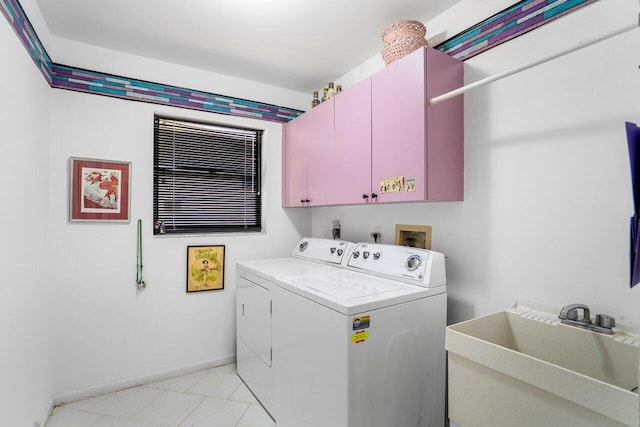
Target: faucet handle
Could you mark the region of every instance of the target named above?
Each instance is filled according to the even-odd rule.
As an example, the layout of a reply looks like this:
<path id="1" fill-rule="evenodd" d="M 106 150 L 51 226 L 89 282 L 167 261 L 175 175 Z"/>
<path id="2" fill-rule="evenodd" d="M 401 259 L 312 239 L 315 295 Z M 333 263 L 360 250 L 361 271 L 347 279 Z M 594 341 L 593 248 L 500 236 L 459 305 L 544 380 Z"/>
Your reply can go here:
<path id="1" fill-rule="evenodd" d="M 607 328 L 611 328 L 615 327 L 615 318 L 604 314 L 597 314 L 595 319 L 596 325 L 602 327 Z"/>

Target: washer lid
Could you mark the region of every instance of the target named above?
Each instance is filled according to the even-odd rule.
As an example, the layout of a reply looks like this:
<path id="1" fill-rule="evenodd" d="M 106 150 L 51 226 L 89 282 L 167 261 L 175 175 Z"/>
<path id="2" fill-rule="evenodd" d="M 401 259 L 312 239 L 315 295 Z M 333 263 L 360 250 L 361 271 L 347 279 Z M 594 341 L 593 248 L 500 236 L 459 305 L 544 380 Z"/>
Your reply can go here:
<path id="1" fill-rule="evenodd" d="M 299 285 L 322 294 L 328 295 L 337 299 L 346 301 L 361 298 L 370 297 L 396 291 L 407 289 L 407 285 L 402 283 L 388 280 L 372 276 L 353 273 L 345 271 L 337 271 L 331 273 L 319 275 L 295 278 L 294 282 Z"/>
<path id="2" fill-rule="evenodd" d="M 277 280 L 276 284 L 285 289 L 345 315 L 350 315 L 378 309 L 446 293 L 446 287 L 429 288 L 423 287 L 349 270 L 335 269 L 334 271 L 310 276 L 285 278 Z"/>
<path id="3" fill-rule="evenodd" d="M 275 259 L 248 261 L 238 262 L 238 266 L 248 269 L 257 274 L 270 277 L 271 279 L 300 276 L 324 273 L 335 270 L 336 267 L 320 263 L 293 258 L 282 258 L 280 259 Z"/>

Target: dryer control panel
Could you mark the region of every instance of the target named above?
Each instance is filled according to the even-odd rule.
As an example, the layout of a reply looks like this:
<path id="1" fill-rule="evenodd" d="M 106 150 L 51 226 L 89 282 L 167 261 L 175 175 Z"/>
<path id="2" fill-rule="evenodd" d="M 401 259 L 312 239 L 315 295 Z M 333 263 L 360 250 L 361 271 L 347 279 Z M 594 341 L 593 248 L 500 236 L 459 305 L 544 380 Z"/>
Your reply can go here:
<path id="1" fill-rule="evenodd" d="M 401 280 L 423 286 L 440 286 L 446 283 L 444 264 L 444 255 L 438 252 L 417 248 L 394 245 L 389 245 L 373 243 L 358 243 L 348 259 L 347 266 L 353 269 Z"/>
<path id="2" fill-rule="evenodd" d="M 337 265 L 341 265 L 345 263 L 352 251 L 354 244 L 350 242 L 339 240 L 322 239 L 314 238 L 303 238 L 294 249 L 293 253 L 293 257 L 315 261 L 323 262 Z"/>

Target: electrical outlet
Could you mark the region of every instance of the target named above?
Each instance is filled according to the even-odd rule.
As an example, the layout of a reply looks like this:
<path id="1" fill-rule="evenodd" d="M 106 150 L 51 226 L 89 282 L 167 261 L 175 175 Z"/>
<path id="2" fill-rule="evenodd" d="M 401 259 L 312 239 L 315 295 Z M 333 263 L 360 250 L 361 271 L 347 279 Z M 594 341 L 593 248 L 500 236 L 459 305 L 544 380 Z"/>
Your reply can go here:
<path id="1" fill-rule="evenodd" d="M 381 227 L 379 226 L 375 226 L 372 233 L 370 233 L 370 235 L 374 240 L 375 244 L 376 243 L 380 240 L 381 236 Z"/>

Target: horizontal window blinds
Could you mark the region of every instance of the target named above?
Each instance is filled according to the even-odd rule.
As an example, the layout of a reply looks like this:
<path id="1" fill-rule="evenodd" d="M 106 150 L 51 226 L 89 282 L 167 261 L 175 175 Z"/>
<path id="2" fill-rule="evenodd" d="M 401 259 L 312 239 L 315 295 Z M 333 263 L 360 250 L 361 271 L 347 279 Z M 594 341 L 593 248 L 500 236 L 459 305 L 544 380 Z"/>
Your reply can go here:
<path id="1" fill-rule="evenodd" d="M 225 232 L 261 230 L 261 144 L 262 130 L 235 128 L 168 118 L 155 115 L 154 121 L 154 220 L 163 222 L 163 228 L 156 227 L 153 233 Z"/>

